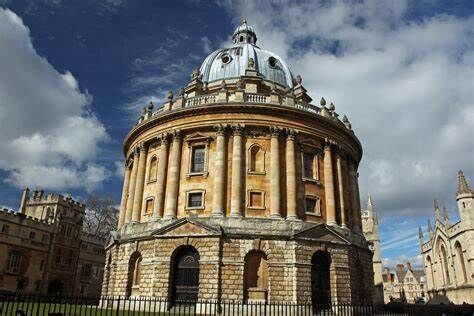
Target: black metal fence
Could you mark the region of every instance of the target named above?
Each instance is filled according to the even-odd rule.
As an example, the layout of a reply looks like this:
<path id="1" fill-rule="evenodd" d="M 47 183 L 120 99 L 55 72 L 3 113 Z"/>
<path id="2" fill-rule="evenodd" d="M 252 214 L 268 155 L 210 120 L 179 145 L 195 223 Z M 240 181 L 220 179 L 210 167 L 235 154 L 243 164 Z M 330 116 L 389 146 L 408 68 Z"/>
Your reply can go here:
<path id="1" fill-rule="evenodd" d="M 103 297 L 99 298 L 44 296 L 29 295 L 0 295 L 0 316 L 41 316 L 45 315 L 52 316 L 116 316 L 135 315 L 139 316 L 158 315 L 242 315 L 246 316 L 255 315 L 275 316 L 338 315 L 344 316 L 367 315 L 427 315 L 431 316 L 442 315 L 474 315 L 474 305 L 420 305 L 398 304 L 376 305 L 360 305 L 334 304 L 321 308 L 308 303 L 298 303 L 276 302 L 269 303 L 259 302 L 225 301 L 173 301 L 157 298 L 145 298 Z"/>

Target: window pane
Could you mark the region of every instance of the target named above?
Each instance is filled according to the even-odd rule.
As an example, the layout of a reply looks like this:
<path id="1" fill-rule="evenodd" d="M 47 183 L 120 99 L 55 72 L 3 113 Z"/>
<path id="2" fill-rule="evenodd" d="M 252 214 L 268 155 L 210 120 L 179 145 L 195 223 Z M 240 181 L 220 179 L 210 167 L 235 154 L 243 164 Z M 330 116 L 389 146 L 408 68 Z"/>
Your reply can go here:
<path id="1" fill-rule="evenodd" d="M 188 198 L 188 207 L 201 207 L 202 205 L 202 193 L 200 192 L 196 192 L 198 193 L 189 193 Z"/>
<path id="2" fill-rule="evenodd" d="M 305 212 L 310 213 L 315 213 L 316 201 L 316 199 L 310 198 L 306 198 L 305 201 Z"/>
<path id="3" fill-rule="evenodd" d="M 153 203 L 154 201 L 150 199 L 151 200 L 147 200 L 146 203 L 146 214 L 152 213 L 153 211 Z"/>
<path id="4" fill-rule="evenodd" d="M 314 178 L 314 172 L 313 167 L 314 155 L 308 153 L 304 153 L 303 158 L 303 165 L 304 171 L 303 169 L 304 175 L 304 177 L 309 178 Z"/>
<path id="5" fill-rule="evenodd" d="M 191 171 L 194 172 L 203 172 L 204 170 L 205 149 L 204 147 L 203 147 L 193 147 L 192 152 L 192 166 Z"/>
<path id="6" fill-rule="evenodd" d="M 263 205 L 263 201 L 262 196 L 263 196 L 262 192 L 250 192 L 250 203 L 249 203 L 251 207 L 262 207 Z"/>

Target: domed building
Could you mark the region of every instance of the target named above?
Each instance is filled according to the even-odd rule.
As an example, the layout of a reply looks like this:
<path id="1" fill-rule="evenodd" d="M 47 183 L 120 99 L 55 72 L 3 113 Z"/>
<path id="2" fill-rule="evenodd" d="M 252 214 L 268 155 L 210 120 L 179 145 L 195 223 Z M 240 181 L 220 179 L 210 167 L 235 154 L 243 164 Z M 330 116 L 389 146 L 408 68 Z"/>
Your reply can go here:
<path id="1" fill-rule="evenodd" d="M 318 106 L 312 104 L 299 76 L 294 76 L 284 61 L 275 54 L 257 47 L 257 34 L 244 20 L 233 34 L 231 47 L 212 52 L 192 74 L 190 82 L 176 96 L 170 92 L 166 103 L 156 109 L 151 102 L 124 140 L 125 173 L 118 229 L 113 233 L 107 248 L 107 261 L 102 295 L 164 298 L 173 302 L 179 300 L 236 300 L 246 302 L 312 302 L 316 304 L 369 302 L 372 298 L 373 286 L 372 254 L 361 231 L 361 218 L 357 168 L 362 155 L 362 148 L 346 116 L 341 120 L 332 103 L 327 106 L 323 98 Z"/>

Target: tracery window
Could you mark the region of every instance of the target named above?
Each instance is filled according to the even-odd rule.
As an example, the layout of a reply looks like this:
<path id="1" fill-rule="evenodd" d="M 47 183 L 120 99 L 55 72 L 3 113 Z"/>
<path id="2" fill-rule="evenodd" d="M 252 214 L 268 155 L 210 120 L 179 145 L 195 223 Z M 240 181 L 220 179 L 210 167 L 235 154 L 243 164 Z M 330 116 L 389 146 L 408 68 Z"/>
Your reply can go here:
<path id="1" fill-rule="evenodd" d="M 464 257 L 461 245 L 458 240 L 455 245 L 456 253 L 456 254 L 458 258 L 459 264 L 461 268 L 463 277 L 463 281 L 465 284 L 468 280 L 467 277 L 467 273 L 465 264 Z"/>

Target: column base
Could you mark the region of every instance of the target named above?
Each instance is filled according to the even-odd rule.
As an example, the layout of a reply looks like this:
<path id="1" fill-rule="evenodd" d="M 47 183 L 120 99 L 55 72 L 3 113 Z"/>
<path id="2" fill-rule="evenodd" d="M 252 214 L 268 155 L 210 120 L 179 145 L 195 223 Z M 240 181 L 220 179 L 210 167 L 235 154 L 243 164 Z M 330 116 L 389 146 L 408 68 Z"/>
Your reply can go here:
<path id="1" fill-rule="evenodd" d="M 165 215 L 163 218 L 163 220 L 171 220 L 176 219 L 176 216 L 172 215 Z"/>
<path id="2" fill-rule="evenodd" d="M 242 215 L 239 213 L 232 213 L 231 211 L 230 217 L 233 218 L 242 218 Z"/>
<path id="3" fill-rule="evenodd" d="M 224 213 L 222 212 L 214 212 L 210 215 L 213 217 L 218 218 L 222 218 L 224 217 Z"/>
<path id="4" fill-rule="evenodd" d="M 338 226 L 337 222 L 335 221 L 329 221 L 325 223 L 327 224 L 325 225 L 334 226 Z"/>
<path id="5" fill-rule="evenodd" d="M 281 215 L 279 214 L 271 214 L 270 217 L 272 219 L 283 219 Z"/>
<path id="6" fill-rule="evenodd" d="M 153 221 L 159 221 L 161 218 L 161 216 L 157 214 L 153 214 L 151 218 Z"/>
<path id="7" fill-rule="evenodd" d="M 303 221 L 295 215 L 290 215 L 289 217 L 288 215 L 286 219 L 292 221 Z"/>

